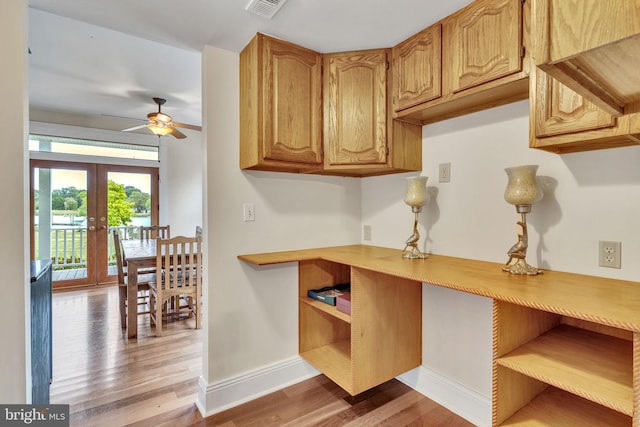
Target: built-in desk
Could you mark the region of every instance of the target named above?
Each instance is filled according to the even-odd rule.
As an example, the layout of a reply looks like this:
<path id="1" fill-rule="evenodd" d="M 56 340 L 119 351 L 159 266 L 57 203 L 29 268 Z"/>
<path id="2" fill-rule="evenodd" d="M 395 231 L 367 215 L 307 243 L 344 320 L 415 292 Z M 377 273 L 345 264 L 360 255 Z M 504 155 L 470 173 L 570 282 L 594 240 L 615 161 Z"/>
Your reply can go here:
<path id="1" fill-rule="evenodd" d="M 299 262 L 300 355 L 352 394 L 356 394 L 421 364 L 421 286 L 422 282 L 493 298 L 493 367 L 492 408 L 494 425 L 519 425 L 524 420 L 535 425 L 592 426 L 594 421 L 609 426 L 631 426 L 635 415 L 640 409 L 640 283 L 553 271 L 536 276 L 515 276 L 502 272 L 502 264 L 434 255 L 424 260 L 403 260 L 400 250 L 361 245 L 355 245 L 238 256 L 241 260 L 258 266 L 289 262 Z M 331 307 L 314 303 L 306 297 L 306 290 L 341 283 L 351 280 L 352 315 L 347 319 L 334 313 Z M 634 425 L 640 425 L 640 415 L 636 414 Z"/>

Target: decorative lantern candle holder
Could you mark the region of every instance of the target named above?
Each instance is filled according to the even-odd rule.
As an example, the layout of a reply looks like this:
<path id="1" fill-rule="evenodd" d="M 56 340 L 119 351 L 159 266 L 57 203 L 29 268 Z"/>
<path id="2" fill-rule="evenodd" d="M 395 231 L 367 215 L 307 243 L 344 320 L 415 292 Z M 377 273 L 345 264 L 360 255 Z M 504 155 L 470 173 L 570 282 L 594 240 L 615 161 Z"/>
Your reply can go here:
<path id="1" fill-rule="evenodd" d="M 412 177 L 407 178 L 407 190 L 404 197 L 404 202 L 411 207 L 414 214 L 413 234 L 406 240 L 402 256 L 403 258 L 412 259 L 424 259 L 429 256 L 419 250 L 417 245 L 420 238 L 418 230 L 418 216 L 425 204 L 429 202 L 429 196 L 427 192 L 426 185 L 428 177 L 422 176 Z"/>
<path id="2" fill-rule="evenodd" d="M 528 265 L 525 259 L 528 246 L 528 236 L 526 220 L 526 215 L 531 212 L 532 205 L 541 199 L 542 195 L 541 189 L 537 182 L 536 177 L 537 165 L 525 165 L 504 169 L 508 176 L 508 183 L 504 195 L 505 200 L 509 203 L 515 205 L 517 213 L 521 214 L 521 220 L 516 223 L 522 227 L 522 233 L 518 235 L 518 240 L 507 252 L 509 258 L 502 270 L 511 274 L 526 275 L 534 275 L 541 274 L 543 271 Z"/>

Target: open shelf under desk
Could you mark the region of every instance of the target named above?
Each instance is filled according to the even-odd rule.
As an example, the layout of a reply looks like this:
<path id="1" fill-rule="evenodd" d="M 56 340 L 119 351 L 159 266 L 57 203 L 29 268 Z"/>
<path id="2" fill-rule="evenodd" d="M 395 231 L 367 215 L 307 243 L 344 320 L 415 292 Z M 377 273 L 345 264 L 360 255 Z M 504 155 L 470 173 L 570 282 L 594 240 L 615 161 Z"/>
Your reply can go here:
<path id="1" fill-rule="evenodd" d="M 300 301 L 313 307 L 318 310 L 322 311 L 331 315 L 347 323 L 351 324 L 351 316 L 338 310 L 337 310 L 336 306 L 330 305 L 313 299 L 308 297 L 300 297 Z"/>
<path id="2" fill-rule="evenodd" d="M 497 364 L 597 403 L 629 416 L 633 416 L 633 396 L 632 379 L 633 355 L 632 342 L 622 339 L 570 326 L 561 325 L 496 360 Z"/>
<path id="3" fill-rule="evenodd" d="M 611 427 L 632 427 L 632 418 L 553 387 L 548 387 L 546 390 L 499 426 L 505 427 L 516 426 L 522 426 L 577 427 L 592 426 L 597 425 Z M 593 424 L 596 419 L 597 424 Z"/>
<path id="4" fill-rule="evenodd" d="M 300 353 L 300 356 L 349 393 L 353 393 L 353 377 L 351 367 L 351 343 L 349 339 L 345 339 L 320 347 Z"/>

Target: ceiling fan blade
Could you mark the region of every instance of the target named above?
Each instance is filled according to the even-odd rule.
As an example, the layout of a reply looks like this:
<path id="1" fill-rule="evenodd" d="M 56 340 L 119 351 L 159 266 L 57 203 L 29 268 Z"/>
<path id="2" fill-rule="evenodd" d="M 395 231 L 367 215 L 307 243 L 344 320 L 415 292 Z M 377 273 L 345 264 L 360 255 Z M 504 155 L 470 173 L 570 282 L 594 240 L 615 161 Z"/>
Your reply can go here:
<path id="1" fill-rule="evenodd" d="M 108 117 L 118 118 L 123 119 L 139 121 L 146 121 L 146 120 L 138 118 L 134 118 L 125 116 L 114 115 L 110 114 L 101 114 L 101 116 Z"/>
<path id="2" fill-rule="evenodd" d="M 173 126 L 186 128 L 198 131 L 201 131 L 203 127 L 194 125 L 180 123 L 176 122 L 172 122 Z"/>
<path id="3" fill-rule="evenodd" d="M 187 136 L 174 127 L 172 127 L 171 130 L 171 135 L 178 139 L 183 139 Z"/>
<path id="4" fill-rule="evenodd" d="M 147 124 L 144 124 L 140 125 L 132 127 L 125 129 L 121 130 L 126 132 L 128 131 L 131 131 L 144 128 L 147 127 Z"/>

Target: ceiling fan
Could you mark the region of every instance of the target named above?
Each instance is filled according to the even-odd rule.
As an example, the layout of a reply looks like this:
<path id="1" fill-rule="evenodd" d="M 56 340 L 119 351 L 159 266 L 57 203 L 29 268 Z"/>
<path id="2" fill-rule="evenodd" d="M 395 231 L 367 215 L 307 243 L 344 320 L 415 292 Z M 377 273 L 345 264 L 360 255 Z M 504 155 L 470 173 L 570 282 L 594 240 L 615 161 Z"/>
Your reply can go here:
<path id="1" fill-rule="evenodd" d="M 200 131 L 202 130 L 201 126 L 187 124 L 176 122 L 174 122 L 170 116 L 161 112 L 161 106 L 165 104 L 166 100 L 162 98 L 154 97 L 153 100 L 158 106 L 158 111 L 149 113 L 147 117 L 148 120 L 146 124 L 140 125 L 125 129 L 122 131 L 132 131 L 146 127 L 152 132 L 160 137 L 169 134 L 178 139 L 183 139 L 187 136 L 176 128 L 178 127 Z"/>

